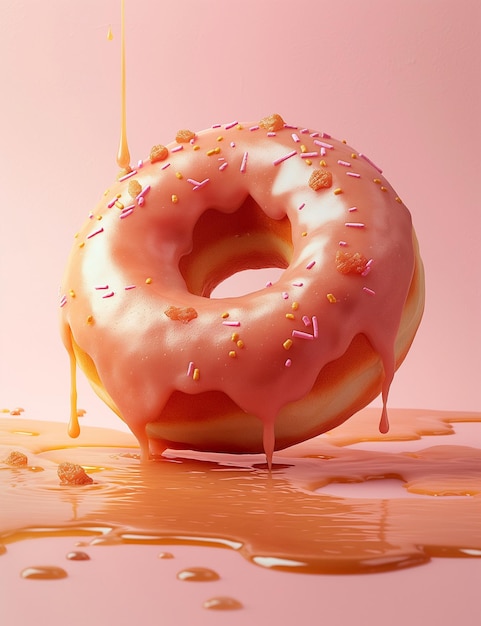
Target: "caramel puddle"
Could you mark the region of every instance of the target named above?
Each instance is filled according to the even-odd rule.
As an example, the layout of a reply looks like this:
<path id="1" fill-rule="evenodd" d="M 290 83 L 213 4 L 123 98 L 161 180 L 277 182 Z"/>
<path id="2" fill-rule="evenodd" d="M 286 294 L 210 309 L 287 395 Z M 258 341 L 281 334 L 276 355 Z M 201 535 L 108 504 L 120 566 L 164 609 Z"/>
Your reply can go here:
<path id="1" fill-rule="evenodd" d="M 387 438 L 392 442 L 405 442 L 403 451 L 395 451 L 395 445 L 378 446 L 377 450 L 359 449 L 360 442 L 386 440 L 377 432 L 377 411 L 365 410 L 341 427 L 328 434 L 274 455 L 273 471 L 268 473 L 261 455 L 247 456 L 172 452 L 156 461 L 141 465 L 135 440 L 129 435 L 112 430 L 84 428 L 79 439 L 71 442 L 62 424 L 6 418 L 0 420 L 0 462 L 14 449 L 28 455 L 28 467 L 16 469 L 0 463 L 0 499 L 9 503 L 0 519 L 0 545 L 36 536 L 86 535 L 94 545 L 117 543 L 209 545 L 232 549 L 257 566 L 293 572 L 338 574 L 389 571 L 425 563 L 434 557 L 481 557 L 481 449 L 469 446 L 449 445 L 449 437 L 442 437 L 442 444 L 421 449 L 410 442 L 428 435 L 449 435 L 455 422 L 481 422 L 481 414 L 391 410 L 391 430 Z M 56 469 L 63 460 L 80 464 L 96 476 L 92 485 L 60 486 Z M 376 484 L 389 484 L 381 497 L 367 496 L 363 486 Z M 336 486 L 349 486 L 349 498 L 336 495 Z M 45 471 L 27 471 L 31 466 Z"/>

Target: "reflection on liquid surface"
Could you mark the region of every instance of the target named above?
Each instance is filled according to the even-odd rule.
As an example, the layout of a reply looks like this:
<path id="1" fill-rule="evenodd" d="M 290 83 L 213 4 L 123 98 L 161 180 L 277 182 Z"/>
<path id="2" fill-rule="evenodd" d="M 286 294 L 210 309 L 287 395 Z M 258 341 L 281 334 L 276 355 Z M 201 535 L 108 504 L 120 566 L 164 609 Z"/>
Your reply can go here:
<path id="1" fill-rule="evenodd" d="M 232 549 L 257 566 L 306 573 L 364 573 L 392 570 L 426 563 L 433 557 L 481 557 L 481 446 L 450 445 L 448 437 L 441 438 L 439 445 L 419 446 L 420 435 L 445 435 L 452 432 L 451 422 L 481 422 L 481 414 L 390 410 L 391 431 L 387 437 L 376 432 L 378 412 L 367 409 L 331 433 L 276 454 L 271 474 L 260 455 L 242 456 L 170 452 L 166 457 L 141 465 L 135 440 L 123 432 L 85 427 L 79 439 L 69 440 L 64 424 L 9 417 L 0 420 L 0 547 L 35 536 L 84 535 L 87 543 L 101 544 L 124 543 L 169 545 L 178 544 L 207 545 Z M 95 481 L 90 485 L 61 486 L 57 473 L 58 464 L 67 461 L 80 464 Z M 14 450 L 27 455 L 27 465 L 15 466 L 4 462 Z M 359 442 L 388 440 L 374 449 L 362 449 Z M 396 442 L 405 442 L 401 451 Z"/>

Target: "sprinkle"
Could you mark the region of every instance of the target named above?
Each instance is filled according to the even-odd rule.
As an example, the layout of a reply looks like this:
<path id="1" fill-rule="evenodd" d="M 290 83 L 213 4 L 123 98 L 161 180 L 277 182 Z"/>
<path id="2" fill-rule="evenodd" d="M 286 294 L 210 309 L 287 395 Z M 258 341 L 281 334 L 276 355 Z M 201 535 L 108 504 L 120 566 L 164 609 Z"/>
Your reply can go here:
<path id="1" fill-rule="evenodd" d="M 295 318 L 294 314 L 290 313 L 287 313 L 285 316 L 287 319 L 294 320 Z"/>
<path id="2" fill-rule="evenodd" d="M 290 367 L 292 363 L 291 359 L 287 359 L 285 362 L 285 367 Z"/>
<path id="3" fill-rule="evenodd" d="M 300 138 L 299 137 L 296 133 L 292 133 L 291 136 L 294 142 L 300 142 Z"/>
<path id="4" fill-rule="evenodd" d="M 326 154 L 326 148 L 322 147 L 320 149 L 320 154 L 321 156 L 325 156 Z M 325 163 L 323 160 L 322 164 L 325 165 Z"/>
<path id="5" fill-rule="evenodd" d="M 212 156 L 220 153 L 221 149 L 218 146 L 214 148 L 207 151 L 207 156 Z"/>
<path id="6" fill-rule="evenodd" d="M 343 190 L 341 188 L 337 188 L 332 192 L 336 195 L 339 195 L 343 193 Z"/>
<path id="7" fill-rule="evenodd" d="M 271 131 L 267 133 L 267 136 L 270 137 L 276 137 L 277 135 L 277 133 L 273 131 Z"/>
<path id="8" fill-rule="evenodd" d="M 229 313 L 227 312 L 223 312 L 221 316 L 224 320 L 225 319 L 229 317 Z"/>
<path id="9" fill-rule="evenodd" d="M 211 179 L 207 178 L 202 181 L 197 183 L 191 179 L 188 179 L 188 182 L 190 182 L 194 184 L 193 189 L 193 191 L 195 191 L 205 186 L 210 180 Z"/>
<path id="10" fill-rule="evenodd" d="M 240 169 L 240 170 L 243 174 L 246 170 L 248 154 L 247 150 L 243 155 L 241 164 Z"/>
<path id="11" fill-rule="evenodd" d="M 373 181 L 375 184 L 381 185 L 382 182 L 381 179 L 377 178 L 374 178 Z"/>
<path id="12" fill-rule="evenodd" d="M 183 179 L 183 174 L 179 171 L 178 170 L 175 174 L 176 178 L 180 180 Z"/>
<path id="13" fill-rule="evenodd" d="M 306 327 L 311 325 L 311 320 L 308 316 L 304 316 L 303 315 L 302 320 Z"/>
<path id="14" fill-rule="evenodd" d="M 234 358 L 236 357 L 236 352 L 232 350 L 233 351 L 229 351 L 229 357 Z"/>
<path id="15" fill-rule="evenodd" d="M 238 124 L 238 121 L 234 121 L 234 122 L 229 123 L 224 126 L 225 130 L 228 130 L 232 128 Z"/>
<path id="16" fill-rule="evenodd" d="M 232 141 L 230 144 L 231 149 L 232 148 L 235 148 L 236 146 L 235 142 Z"/>
<path id="17" fill-rule="evenodd" d="M 92 315 L 88 315 L 86 319 L 86 323 L 89 325 L 93 324 L 94 320 L 93 316 Z"/>
<path id="18" fill-rule="evenodd" d="M 331 303 L 335 303 L 338 301 L 332 293 L 328 293 L 326 296 L 329 302 Z"/>
<path id="19" fill-rule="evenodd" d="M 63 295 L 60 300 L 59 307 L 60 305 L 60 309 L 61 308 L 65 306 L 67 302 L 67 297 L 64 295 Z"/>
<path id="20" fill-rule="evenodd" d="M 308 270 L 313 269 L 311 268 L 315 265 L 316 261 L 312 260 L 314 261 L 309 262 L 306 266 L 307 271 Z"/>
<path id="21" fill-rule="evenodd" d="M 346 175 L 357 178 L 360 178 L 361 177 L 360 174 L 353 172 L 346 172 Z"/>
<path id="22" fill-rule="evenodd" d="M 165 170 L 171 166 L 171 163 L 169 162 L 165 164 L 160 168 L 163 170 Z"/>
<path id="23" fill-rule="evenodd" d="M 293 282 L 292 285 L 296 287 L 301 287 L 303 286 L 303 282 Z M 297 303 L 292 303 L 295 304 L 299 304 Z"/>
<path id="24" fill-rule="evenodd" d="M 137 174 L 137 172 L 136 170 L 132 170 L 117 180 L 120 182 L 122 182 L 128 179 Z"/>
<path id="25" fill-rule="evenodd" d="M 122 210 L 121 214 L 119 216 L 120 219 L 123 219 L 129 216 L 133 213 L 134 209 L 134 206 L 130 206 Z"/>
<path id="26" fill-rule="evenodd" d="M 299 303 L 297 301 L 293 301 L 291 306 L 292 310 L 298 310 L 299 306 Z M 302 287 L 302 284 L 301 285 Z"/>
<path id="27" fill-rule="evenodd" d="M 346 227 L 357 228 L 364 228 L 365 226 L 365 224 L 360 222 L 346 222 L 345 225 Z"/>
<path id="28" fill-rule="evenodd" d="M 238 327 L 241 325 L 239 321 L 223 321 L 222 324 L 226 326 L 234 327 Z"/>
<path id="29" fill-rule="evenodd" d="M 384 186 L 382 186 L 380 187 L 381 191 L 386 192 L 387 190 L 388 189 Z"/>
<path id="30" fill-rule="evenodd" d="M 231 336 L 231 340 L 235 342 L 239 339 L 239 334 L 237 332 L 233 332 Z"/>
<path id="31" fill-rule="evenodd" d="M 109 203 L 107 205 L 108 208 L 112 208 L 114 206 L 118 199 L 118 197 L 116 197 L 109 201 Z"/>
<path id="32" fill-rule="evenodd" d="M 110 291 L 110 292 L 102 296 L 103 299 L 109 298 L 113 296 L 114 296 L 114 292 L 112 291 Z"/>
<path id="33" fill-rule="evenodd" d="M 134 284 L 130 284 L 132 285 L 128 285 L 123 288 L 126 290 L 131 290 L 136 288 L 136 285 Z"/>
<path id="34" fill-rule="evenodd" d="M 151 277 L 148 277 L 147 279 L 146 277 L 145 284 L 152 284 L 152 282 L 153 282 Z"/>
<path id="35" fill-rule="evenodd" d="M 142 168 L 144 164 L 142 159 L 140 159 L 137 164 L 137 167 L 138 169 Z"/>
<path id="36" fill-rule="evenodd" d="M 215 124 L 213 124 L 212 127 L 213 129 L 220 128 L 221 126 L 221 124 L 217 123 Z"/>
<path id="37" fill-rule="evenodd" d="M 354 212 L 358 210 L 356 206 L 352 206 L 354 207 L 351 207 L 347 210 L 350 212 Z"/>
<path id="38" fill-rule="evenodd" d="M 118 208 L 118 209 L 123 210 L 125 205 L 123 203 L 118 200 L 113 204 Z"/>
<path id="39" fill-rule="evenodd" d="M 229 165 L 227 164 L 229 163 L 225 162 L 221 164 L 218 169 L 221 171 L 222 171 Z"/>
<path id="40" fill-rule="evenodd" d="M 284 341 L 283 344 L 282 344 L 285 350 L 289 350 L 291 347 L 293 343 L 291 339 L 288 339 Z"/>
<path id="41" fill-rule="evenodd" d="M 178 201 L 178 196 L 176 194 L 172 194 L 171 197 L 171 199 L 172 203 L 176 204 Z"/>
<path id="42" fill-rule="evenodd" d="M 194 151 L 196 151 L 200 149 L 200 146 L 198 145 L 194 145 L 193 148 Z"/>
<path id="43" fill-rule="evenodd" d="M 219 135 L 216 139 L 218 142 L 223 141 L 223 136 L 221 135 Z"/>
<path id="44" fill-rule="evenodd" d="M 312 321 L 314 338 L 318 338 L 318 323 L 317 316 L 313 315 L 312 317 Z"/>
<path id="45" fill-rule="evenodd" d="M 194 381 L 198 381 L 200 378 L 200 370 L 197 368 L 195 368 L 193 372 L 193 373 L 192 377 Z"/>
<path id="46" fill-rule="evenodd" d="M 171 149 L 171 152 L 174 153 L 179 152 L 179 151 L 183 150 L 184 146 L 182 144 Z"/>
<path id="47" fill-rule="evenodd" d="M 300 154 L 301 158 L 308 159 L 318 156 L 318 152 L 304 152 Z"/>
<path id="48" fill-rule="evenodd" d="M 287 292 L 283 292 L 282 295 L 283 299 L 287 299 L 289 298 L 289 294 Z"/>
<path id="49" fill-rule="evenodd" d="M 364 292 L 370 295 L 375 295 L 375 291 L 365 286 L 364 285 L 363 290 Z"/>
<path id="50" fill-rule="evenodd" d="M 310 159 L 306 159 L 305 162 L 308 166 L 312 165 L 312 160 Z"/>
<path id="51" fill-rule="evenodd" d="M 105 290 L 109 288 L 108 284 L 104 284 L 106 285 L 99 285 L 95 286 L 95 290 Z"/>
<path id="52" fill-rule="evenodd" d="M 333 149 L 334 147 L 333 145 L 319 140 L 315 138 L 314 143 L 315 144 L 326 149 Z"/>
<path id="53" fill-rule="evenodd" d="M 275 166 L 296 155 L 298 151 L 294 150 L 287 154 L 275 160 L 273 163 Z"/>
<path id="54" fill-rule="evenodd" d="M 306 153 L 307 151 L 307 146 L 306 148 L 305 144 L 301 144 L 300 148 L 301 152 L 302 153 Z"/>
<path id="55" fill-rule="evenodd" d="M 255 125 L 251 127 L 250 126 L 249 131 L 256 131 L 260 129 L 259 125 Z"/>
<path id="56" fill-rule="evenodd" d="M 310 340 L 314 339 L 314 335 L 301 331 L 293 330 L 292 333 L 292 337 L 297 338 L 306 339 Z"/>
<path id="57" fill-rule="evenodd" d="M 194 369 L 194 362 L 192 361 L 190 361 L 188 365 L 187 372 L 187 376 L 191 377 L 193 373 Z"/>
<path id="58" fill-rule="evenodd" d="M 103 232 L 104 231 L 103 227 L 101 227 L 91 233 L 87 236 L 87 239 L 89 239 Z"/>
<path id="59" fill-rule="evenodd" d="M 145 195 L 147 194 L 151 187 L 152 186 L 148 185 L 136 196 L 136 200 L 139 201 L 144 198 Z"/>
<path id="60" fill-rule="evenodd" d="M 351 167 L 351 163 L 346 161 L 340 160 L 338 160 L 337 163 L 342 166 L 347 167 Z"/>
<path id="61" fill-rule="evenodd" d="M 363 153 L 359 153 L 359 156 L 365 160 L 372 166 L 380 173 L 382 173 L 382 170 L 372 161 L 364 154 Z"/>
<path id="62" fill-rule="evenodd" d="M 265 287 L 272 287 L 273 284 L 272 281 L 267 281 L 265 285 Z"/>
<path id="63" fill-rule="evenodd" d="M 244 347 L 244 342 L 242 340 L 238 340 L 236 343 L 237 347 L 241 349 Z"/>
<path id="64" fill-rule="evenodd" d="M 402 203 L 401 197 L 400 199 L 397 195 L 395 198 L 395 200 L 396 202 L 401 203 Z"/>
<path id="65" fill-rule="evenodd" d="M 305 203 L 302 203 L 298 208 L 299 211 L 303 209 L 305 207 Z"/>
<path id="66" fill-rule="evenodd" d="M 83 248 L 85 246 L 85 242 L 80 242 L 79 244 L 79 248 Z"/>
<path id="67" fill-rule="evenodd" d="M 339 241 L 339 246 L 343 247 L 347 247 L 348 245 L 349 244 L 345 241 Z"/>
<path id="68" fill-rule="evenodd" d="M 367 276 L 370 272 L 372 268 L 373 259 L 372 258 L 367 261 L 365 268 L 363 272 L 361 272 L 361 276 Z"/>

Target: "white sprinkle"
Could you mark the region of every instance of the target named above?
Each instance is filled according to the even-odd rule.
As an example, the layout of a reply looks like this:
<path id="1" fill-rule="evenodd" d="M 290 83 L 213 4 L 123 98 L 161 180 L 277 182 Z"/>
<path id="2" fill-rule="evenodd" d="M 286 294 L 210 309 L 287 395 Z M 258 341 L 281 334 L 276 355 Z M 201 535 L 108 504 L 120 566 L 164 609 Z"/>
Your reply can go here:
<path id="1" fill-rule="evenodd" d="M 143 167 L 144 163 L 142 159 L 140 159 L 137 164 L 137 168 L 139 168 L 139 169 Z"/>
<path id="2" fill-rule="evenodd" d="M 227 164 L 229 163 L 225 162 L 221 164 L 218 169 L 221 171 L 222 171 L 229 165 Z"/>
<path id="3" fill-rule="evenodd" d="M 352 222 L 346 222 L 345 225 L 346 227 L 359 228 L 364 228 L 365 226 L 365 224 L 364 223 Z"/>
<path id="4" fill-rule="evenodd" d="M 291 138 L 292 136 L 293 141 L 297 143 L 298 142 L 300 142 L 300 138 L 299 137 L 296 133 L 292 133 Z"/>

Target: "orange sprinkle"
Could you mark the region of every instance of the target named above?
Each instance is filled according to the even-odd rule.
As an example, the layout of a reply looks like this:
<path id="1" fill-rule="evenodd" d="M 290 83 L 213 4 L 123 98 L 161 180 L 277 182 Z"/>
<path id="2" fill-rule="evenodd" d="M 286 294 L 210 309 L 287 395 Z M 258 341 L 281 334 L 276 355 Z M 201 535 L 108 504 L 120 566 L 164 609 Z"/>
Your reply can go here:
<path id="1" fill-rule="evenodd" d="M 396 202 L 401 203 L 402 203 L 402 201 L 400 197 L 396 196 L 395 199 Z"/>
<path id="2" fill-rule="evenodd" d="M 88 315 L 86 321 L 86 323 L 90 325 L 93 324 L 94 320 L 93 316 L 92 315 Z"/>
<path id="3" fill-rule="evenodd" d="M 241 349 L 244 347 L 244 342 L 242 340 L 238 340 L 236 343 L 237 347 Z"/>
<path id="4" fill-rule="evenodd" d="M 168 151 L 166 147 L 160 144 L 152 147 L 149 158 L 150 158 L 151 163 L 162 161 L 166 159 L 168 155 Z"/>
<path id="5" fill-rule="evenodd" d="M 118 200 L 115 203 L 115 205 L 118 209 L 123 210 L 125 207 L 123 203 Z"/>
<path id="6" fill-rule="evenodd" d="M 327 167 L 327 164 L 325 160 L 321 160 L 320 163 L 321 166 L 323 167 Z"/>
<path id="7" fill-rule="evenodd" d="M 174 204 L 178 202 L 178 196 L 176 194 L 172 194 L 171 199 L 172 203 L 174 203 Z"/>
<path id="8" fill-rule="evenodd" d="M 200 149 L 200 146 L 196 144 L 196 145 L 193 146 L 193 150 L 194 150 L 196 151 Z"/>
<path id="9" fill-rule="evenodd" d="M 131 179 L 128 184 L 128 191 L 129 195 L 133 198 L 136 198 L 138 195 L 142 190 L 142 186 L 139 182 L 139 181 L 135 179 Z"/>
<path id="10" fill-rule="evenodd" d="M 337 300 L 335 297 L 332 293 L 328 293 L 326 297 L 330 303 L 334 303 L 338 301 Z"/>
<path id="11" fill-rule="evenodd" d="M 176 178 L 180 180 L 183 179 L 183 174 L 180 172 L 178 170 L 175 174 Z"/>
<path id="12" fill-rule="evenodd" d="M 315 169 L 312 173 L 309 179 L 309 186 L 315 191 L 317 191 L 324 188 L 328 188 L 332 186 L 332 173 L 324 169 Z"/>
<path id="13" fill-rule="evenodd" d="M 306 233 L 305 231 L 301 233 L 302 238 L 303 237 L 306 237 L 307 235 L 307 231 Z"/>
<path id="14" fill-rule="evenodd" d="M 235 342 L 239 339 L 239 334 L 237 332 L 233 332 L 231 336 L 231 340 Z"/>
<path id="15" fill-rule="evenodd" d="M 337 188 L 332 192 L 336 195 L 339 195 L 343 193 L 342 189 L 341 188 Z"/>
<path id="16" fill-rule="evenodd" d="M 215 147 L 215 148 L 208 150 L 206 154 L 208 155 L 206 156 L 212 156 L 216 154 L 219 154 L 221 150 L 220 147 Z"/>
<path id="17" fill-rule="evenodd" d="M 200 378 L 200 372 L 199 368 L 195 368 L 193 372 L 193 379 L 194 381 L 198 381 Z"/>
<path id="18" fill-rule="evenodd" d="M 146 284 L 150 284 L 152 283 L 152 279 L 153 278 L 150 277 L 146 278 L 145 282 Z"/>
<path id="19" fill-rule="evenodd" d="M 289 350 L 291 347 L 293 343 L 291 339 L 287 339 L 287 340 L 283 342 L 283 346 L 285 350 Z"/>
<path id="20" fill-rule="evenodd" d="M 293 303 L 292 301 L 291 308 L 294 310 L 298 310 L 299 306 L 299 303 L 296 301 L 294 301 Z"/>
<path id="21" fill-rule="evenodd" d="M 354 153 L 352 153 L 351 156 L 352 159 L 356 159 L 357 157 L 358 156 Z"/>
<path id="22" fill-rule="evenodd" d="M 223 140 L 223 136 L 218 136 L 217 139 L 218 143 L 219 142 Z"/>
<path id="23" fill-rule="evenodd" d="M 382 179 L 376 178 L 372 180 L 374 181 L 373 182 L 377 184 L 381 184 L 382 181 L 380 180 Z"/>
<path id="24" fill-rule="evenodd" d="M 178 131 L 175 138 L 178 143 L 187 143 L 192 140 L 195 139 L 196 135 L 194 132 L 186 129 L 183 129 Z"/>
<path id="25" fill-rule="evenodd" d="M 278 131 L 284 128 L 285 123 L 282 117 L 278 114 L 273 114 L 260 120 L 259 125 L 262 129 L 263 128 L 269 132 L 273 132 Z"/>
<path id="26" fill-rule="evenodd" d="M 388 189 L 384 186 L 382 186 L 380 187 L 381 191 L 386 192 L 387 190 Z"/>
<path id="27" fill-rule="evenodd" d="M 74 290 L 72 289 L 70 290 L 69 291 L 69 295 L 73 298 L 75 298 L 76 295 Z"/>
<path id="28" fill-rule="evenodd" d="M 285 316 L 287 319 L 294 320 L 295 318 L 294 314 L 290 313 L 287 313 Z"/>
<path id="29" fill-rule="evenodd" d="M 229 351 L 229 357 L 234 358 L 236 357 L 236 352 L 234 351 Z"/>
<path id="30" fill-rule="evenodd" d="M 300 147 L 301 153 L 303 153 L 307 152 L 307 147 L 303 144 L 302 143 Z"/>
<path id="31" fill-rule="evenodd" d="M 80 244 L 79 242 L 79 247 L 82 248 L 85 246 L 85 242 L 81 242 Z"/>
<path id="32" fill-rule="evenodd" d="M 312 160 L 310 159 L 305 159 L 306 166 L 307 164 L 308 166 L 312 165 Z"/>
<path id="33" fill-rule="evenodd" d="M 223 312 L 221 316 L 223 320 L 224 319 L 225 319 L 229 317 L 229 313 L 227 312 Z"/>

